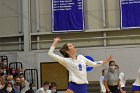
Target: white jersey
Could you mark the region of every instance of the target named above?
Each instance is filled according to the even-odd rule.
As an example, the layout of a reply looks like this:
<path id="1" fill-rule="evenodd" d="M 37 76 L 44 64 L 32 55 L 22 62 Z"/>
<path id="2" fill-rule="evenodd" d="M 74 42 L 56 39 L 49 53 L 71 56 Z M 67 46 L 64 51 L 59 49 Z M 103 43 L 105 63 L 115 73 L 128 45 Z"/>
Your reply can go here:
<path id="1" fill-rule="evenodd" d="M 138 86 L 140 86 L 140 68 L 139 68 L 135 82 L 134 81 L 133 85 Z"/>
<path id="2" fill-rule="evenodd" d="M 98 66 L 102 66 L 103 62 L 104 61 L 99 61 L 93 62 L 89 60 L 82 55 L 78 55 L 77 58 L 77 59 L 68 58 L 62 57 L 54 53 L 54 51 L 55 47 L 51 47 L 48 53 L 48 55 L 52 57 L 53 59 L 61 64 L 66 67 L 69 72 L 69 82 L 74 82 L 78 84 L 88 84 L 87 75 L 86 69 L 86 65 L 92 66 L 94 67 Z"/>

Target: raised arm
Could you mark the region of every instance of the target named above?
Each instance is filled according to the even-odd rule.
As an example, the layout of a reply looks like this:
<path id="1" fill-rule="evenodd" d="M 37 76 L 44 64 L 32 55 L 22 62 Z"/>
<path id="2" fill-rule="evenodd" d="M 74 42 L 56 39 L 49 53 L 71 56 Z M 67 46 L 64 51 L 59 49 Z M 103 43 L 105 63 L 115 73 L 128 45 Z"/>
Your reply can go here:
<path id="1" fill-rule="evenodd" d="M 48 53 L 48 55 L 54 59 L 56 61 L 63 65 L 65 65 L 64 58 L 54 53 L 55 48 L 57 44 L 61 41 L 60 37 L 56 37 L 55 39 L 54 37 L 54 42 L 52 44 Z"/>
<path id="2" fill-rule="evenodd" d="M 89 60 L 86 58 L 86 64 L 90 66 L 96 67 L 99 66 L 103 66 L 101 65 L 106 64 L 112 60 L 112 56 L 108 56 L 110 57 L 107 57 L 105 61 L 97 61 L 93 62 Z"/>
<path id="3" fill-rule="evenodd" d="M 54 41 L 51 46 L 52 47 L 56 47 L 56 46 L 61 40 L 61 38 L 60 37 L 56 37 L 55 39 L 54 37 Z"/>

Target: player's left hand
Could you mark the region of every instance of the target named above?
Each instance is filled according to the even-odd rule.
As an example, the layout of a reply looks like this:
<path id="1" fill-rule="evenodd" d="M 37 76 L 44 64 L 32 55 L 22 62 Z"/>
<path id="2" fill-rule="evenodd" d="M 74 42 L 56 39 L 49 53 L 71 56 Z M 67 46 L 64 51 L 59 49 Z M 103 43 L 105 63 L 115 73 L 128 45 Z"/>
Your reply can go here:
<path id="1" fill-rule="evenodd" d="M 108 56 L 104 62 L 104 64 L 106 64 L 112 60 L 112 55 L 109 56 L 109 58 Z"/>

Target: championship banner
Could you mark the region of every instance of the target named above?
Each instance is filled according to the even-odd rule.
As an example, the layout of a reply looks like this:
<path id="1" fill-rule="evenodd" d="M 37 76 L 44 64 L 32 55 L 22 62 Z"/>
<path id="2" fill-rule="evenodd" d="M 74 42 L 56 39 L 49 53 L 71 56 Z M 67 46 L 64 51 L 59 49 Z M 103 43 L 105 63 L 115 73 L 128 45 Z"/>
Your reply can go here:
<path id="1" fill-rule="evenodd" d="M 84 22 L 83 7 L 83 0 L 52 0 L 52 31 L 55 32 L 61 32 L 76 31 L 83 31 L 84 29 Z"/>
<path id="2" fill-rule="evenodd" d="M 140 28 L 140 0 L 120 0 L 121 14 L 121 28 L 125 29 L 130 28 Z"/>

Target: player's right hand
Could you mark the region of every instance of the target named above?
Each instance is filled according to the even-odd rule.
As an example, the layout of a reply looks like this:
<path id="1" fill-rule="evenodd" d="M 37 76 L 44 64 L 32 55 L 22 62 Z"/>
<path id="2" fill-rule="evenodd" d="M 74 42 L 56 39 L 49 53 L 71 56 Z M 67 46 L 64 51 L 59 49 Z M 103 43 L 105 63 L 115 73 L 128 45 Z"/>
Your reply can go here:
<path id="1" fill-rule="evenodd" d="M 61 40 L 61 38 L 59 37 L 55 37 L 54 40 L 54 42 L 60 42 Z"/>

